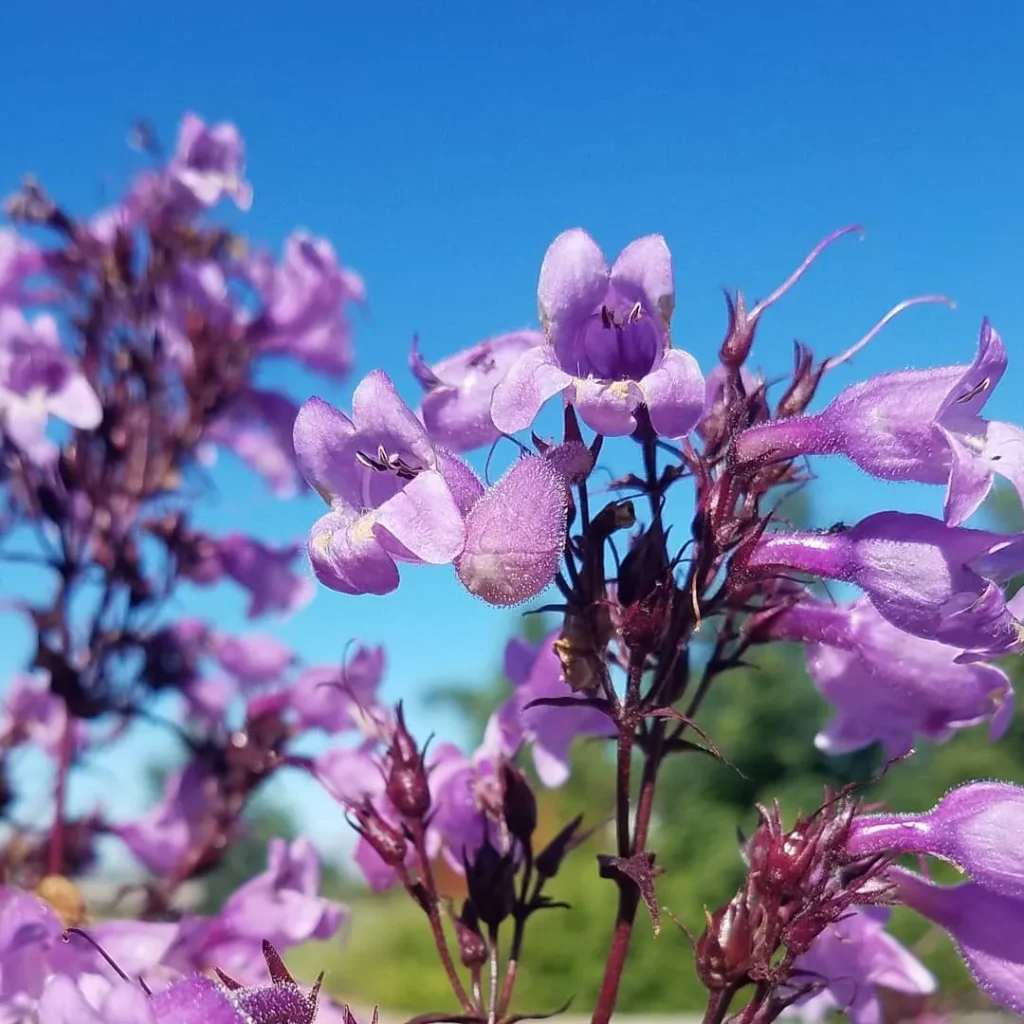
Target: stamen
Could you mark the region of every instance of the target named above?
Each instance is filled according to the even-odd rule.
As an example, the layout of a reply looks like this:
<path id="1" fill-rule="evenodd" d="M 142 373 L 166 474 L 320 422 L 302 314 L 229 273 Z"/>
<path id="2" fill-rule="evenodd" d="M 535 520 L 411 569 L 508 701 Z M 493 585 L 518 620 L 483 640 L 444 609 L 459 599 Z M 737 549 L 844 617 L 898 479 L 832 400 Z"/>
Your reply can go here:
<path id="1" fill-rule="evenodd" d="M 955 302 L 946 296 L 937 294 L 932 294 L 905 300 L 899 303 L 886 313 L 867 334 L 839 356 L 833 357 L 825 361 L 824 369 L 829 370 L 851 358 L 874 338 L 888 323 L 904 310 L 917 305 L 936 303 L 944 303 L 951 309 L 955 309 Z"/>
<path id="2" fill-rule="evenodd" d="M 859 233 L 863 241 L 865 230 L 859 225 L 849 225 L 833 232 L 816 245 L 809 254 L 790 276 L 773 292 L 765 299 L 757 303 L 748 315 L 748 321 L 754 321 L 769 307 L 785 294 L 804 274 L 823 251 L 836 240 L 848 234 L 855 232 Z"/>
<path id="3" fill-rule="evenodd" d="M 104 960 L 122 981 L 129 983 L 133 981 L 116 962 L 89 933 L 76 927 L 71 927 L 64 930 L 63 937 L 64 941 L 69 941 L 72 936 L 85 940 Z M 144 980 L 140 977 L 138 982 L 147 996 L 152 996 L 151 991 Z"/>
<path id="4" fill-rule="evenodd" d="M 611 329 L 614 325 L 613 314 L 606 305 L 602 305 L 600 313 L 603 327 L 606 329 Z"/>
<path id="5" fill-rule="evenodd" d="M 990 378 L 986 377 L 980 382 L 955 400 L 959 404 L 963 404 L 969 402 L 975 397 L 988 389 L 991 383 Z"/>
<path id="6" fill-rule="evenodd" d="M 627 318 L 627 324 L 634 324 L 639 322 L 642 312 L 642 303 L 638 300 L 631 309 Z"/>

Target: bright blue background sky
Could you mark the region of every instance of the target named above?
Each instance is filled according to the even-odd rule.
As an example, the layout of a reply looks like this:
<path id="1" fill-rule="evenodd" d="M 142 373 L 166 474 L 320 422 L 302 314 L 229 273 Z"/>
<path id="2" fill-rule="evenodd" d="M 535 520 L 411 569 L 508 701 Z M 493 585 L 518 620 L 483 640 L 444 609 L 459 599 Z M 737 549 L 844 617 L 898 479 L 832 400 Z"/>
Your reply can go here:
<path id="1" fill-rule="evenodd" d="M 536 274 L 547 243 L 562 229 L 582 224 L 613 254 L 634 236 L 660 230 L 673 248 L 677 281 L 676 340 L 709 366 L 724 327 L 721 285 L 761 297 L 782 280 L 815 242 L 834 227 L 857 220 L 868 228 L 867 241 L 843 240 L 761 326 L 755 360 L 773 374 L 788 368 L 794 336 L 826 354 L 846 348 L 896 300 L 942 290 L 959 302 L 955 313 L 939 307 L 911 311 L 827 384 L 830 391 L 868 372 L 971 359 L 982 314 L 989 313 L 1014 356 L 1024 335 L 1021 190 L 1024 6 L 1000 0 L 834 3 L 556 3 L 318 4 L 181 0 L 165 4 L 48 2 L 6 4 L 0 82 L 0 187 L 9 191 L 28 169 L 59 198 L 82 213 L 115 196 L 136 162 L 123 143 L 130 121 L 146 116 L 170 141 L 182 110 L 236 122 L 244 134 L 256 200 L 244 229 L 276 246 L 295 225 L 326 235 L 367 280 L 371 310 L 357 325 L 359 372 L 381 364 L 415 397 L 404 370 L 409 337 L 418 330 L 427 357 L 437 357 L 493 333 L 534 323 Z M 306 612 L 278 628 L 311 661 L 337 660 L 350 637 L 389 644 L 389 695 L 413 695 L 434 681 L 487 679 L 516 620 L 469 599 L 446 570 L 405 571 L 401 591 L 386 599 L 351 599 L 323 592 Z M 320 511 L 313 499 L 277 505 L 235 467 L 224 466 L 211 526 L 258 525 L 269 537 L 299 535 Z M 828 470 L 821 521 L 856 518 L 883 503 L 937 512 L 941 493 L 880 486 L 844 471 Z M 80 791 L 81 801 L 100 794 L 117 809 L 138 797 L 137 774 L 123 768 L 150 750 L 137 745 Z M 989 407 L 992 417 L 1015 415 L 1024 375 L 1016 363 Z M 241 626 L 242 598 L 229 592 L 209 603 L 229 626 Z M 298 398 L 310 392 L 311 380 L 296 373 L 286 382 Z M 0 667 L 13 667 L 23 652 L 16 644 L 0 657 Z M 343 405 L 352 383 L 320 392 Z M 336 828 L 313 822 L 316 835 L 333 840 Z M 434 718 L 441 733 L 457 733 L 456 722 Z"/>

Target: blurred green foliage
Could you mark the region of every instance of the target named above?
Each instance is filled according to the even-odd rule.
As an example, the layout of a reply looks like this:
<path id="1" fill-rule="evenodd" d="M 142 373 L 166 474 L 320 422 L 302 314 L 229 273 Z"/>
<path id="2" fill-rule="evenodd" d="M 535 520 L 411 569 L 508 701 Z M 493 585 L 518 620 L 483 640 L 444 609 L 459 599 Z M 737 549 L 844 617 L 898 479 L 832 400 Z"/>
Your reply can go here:
<path id="1" fill-rule="evenodd" d="M 801 649 L 787 644 L 758 653 L 753 667 L 737 670 L 717 680 L 699 719 L 731 764 L 690 752 L 667 763 L 659 783 L 650 845 L 666 873 L 658 882 L 659 901 L 696 937 L 702 929 L 704 907 L 715 908 L 734 893 L 741 878 L 737 831 L 754 825 L 753 803 L 779 800 L 786 820 L 820 805 L 824 786 L 872 779 L 884 768 L 878 749 L 829 760 L 815 749 L 814 738 L 830 711 L 807 677 Z M 413 1013 L 453 1008 L 423 915 L 402 892 L 372 896 L 345 888 L 353 910 L 350 939 L 344 947 L 316 946 L 297 951 L 293 964 L 310 974 L 325 968 L 327 989 L 359 1006 L 380 1005 Z M 606 828 L 571 856 L 549 892 L 573 906 L 534 918 L 527 934 L 513 1009 L 528 1013 L 552 1011 L 571 997 L 580 1013 L 594 1005 L 616 905 L 614 885 L 598 878 L 594 853 L 612 848 L 612 833 Z M 927 810 L 950 788 L 971 779 L 994 778 L 1024 783 L 1024 723 L 1019 716 L 1008 735 L 993 745 L 983 727 L 961 732 L 943 747 L 922 746 L 912 758 L 894 765 L 866 796 L 904 811 Z M 703 1010 L 706 994 L 694 975 L 689 939 L 667 919 L 657 939 L 648 920 L 640 917 L 619 1000 L 620 1011 L 671 1012 Z M 582 811 L 592 826 L 611 820 L 613 773 L 607 749 L 590 742 L 578 745 L 571 781 L 550 797 L 560 821 Z M 915 915 L 896 909 L 891 929 L 938 975 L 951 1007 L 984 1006 L 947 938 Z M 456 703 L 481 735 L 486 716 L 507 691 L 507 682 L 497 679 L 490 688 L 444 688 L 435 698 Z M 1009 531 L 1022 529 L 1017 503 L 998 493 L 987 510 L 992 525 Z M 1024 661 L 1016 657 L 1005 664 L 1018 687 L 1024 685 Z M 526 630 L 536 640 L 544 631 L 539 619 L 526 618 Z"/>

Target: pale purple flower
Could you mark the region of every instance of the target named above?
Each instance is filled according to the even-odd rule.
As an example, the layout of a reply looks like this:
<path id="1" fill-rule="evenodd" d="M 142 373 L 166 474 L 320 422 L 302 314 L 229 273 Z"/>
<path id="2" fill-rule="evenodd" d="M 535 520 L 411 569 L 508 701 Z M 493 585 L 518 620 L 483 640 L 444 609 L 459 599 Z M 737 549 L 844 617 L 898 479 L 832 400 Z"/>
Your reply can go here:
<path id="1" fill-rule="evenodd" d="M 209 425 L 203 435 L 203 444 L 220 446 L 231 451 L 265 479 L 276 497 L 290 497 L 297 493 L 300 478 L 292 442 L 292 431 L 298 408 L 289 398 L 276 392 L 247 387 L 241 391 Z M 211 452 L 204 457 L 208 463 L 214 461 Z"/>
<path id="2" fill-rule="evenodd" d="M 270 612 L 291 612 L 303 607 L 314 596 L 312 581 L 295 571 L 295 563 L 301 548 L 297 545 L 273 547 L 239 533 L 233 533 L 218 540 L 219 561 L 224 573 L 250 592 L 251 599 L 247 614 L 251 619 Z"/>
<path id="3" fill-rule="evenodd" d="M 237 980 L 251 984 L 260 979 L 265 971 L 262 944 L 266 940 L 279 951 L 312 940 L 324 940 L 334 936 L 347 910 L 336 902 L 319 897 L 320 865 L 318 855 L 308 839 L 298 838 L 291 843 L 275 838 L 268 845 L 268 868 L 244 884 L 228 899 L 220 913 L 194 935 L 191 955 L 199 965 L 215 965 Z"/>
<path id="4" fill-rule="evenodd" d="M 949 933 L 978 986 L 990 999 L 1017 1014 L 1024 1014 L 1024 900 L 1001 895 L 978 884 L 970 882 L 952 886 L 937 885 L 907 870 L 892 866 L 888 872 L 890 881 L 894 883 L 900 900 Z"/>
<path id="5" fill-rule="evenodd" d="M 12 1011 L 20 1010 L 27 1016 L 21 1017 L 13 1012 L 12 1020 L 31 1019 L 31 1012 L 41 994 L 50 971 L 49 960 L 51 954 L 61 941 L 62 925 L 54 911 L 37 897 L 10 887 L 0 887 L 0 1007 L 8 1008 Z"/>
<path id="6" fill-rule="evenodd" d="M 842 754 L 880 741 L 889 757 L 901 757 L 912 749 L 916 733 L 943 743 L 955 730 L 989 721 L 991 739 L 998 739 L 1010 725 L 1015 698 L 1009 677 L 998 667 L 982 663 L 957 663 L 960 649 L 910 635 L 889 624 L 865 598 L 841 606 L 808 597 L 770 622 L 772 638 L 801 641 L 807 645 L 807 666 L 813 682 L 836 709 L 836 716 L 817 736 L 816 745 L 828 754 Z"/>
<path id="7" fill-rule="evenodd" d="M 0 307 L 0 425 L 7 436 L 30 460 L 41 463 L 52 460 L 57 454 L 57 446 L 46 437 L 46 425 L 51 415 L 78 429 L 91 430 L 100 424 L 103 412 L 97 395 L 70 355 L 62 348 L 56 321 L 45 313 L 29 322 L 19 310 L 12 307 Z"/>
<path id="8" fill-rule="evenodd" d="M 40 1024 L 158 1024 L 150 999 L 140 986 L 131 982 L 119 981 L 111 985 L 97 1006 L 87 1000 L 80 986 L 67 975 L 53 975 L 47 983 L 38 1004 L 37 1017 Z M 189 1018 L 178 1018 L 183 1022 Z"/>
<path id="9" fill-rule="evenodd" d="M 997 581 L 1005 581 L 1024 569 L 1024 538 L 985 531 L 948 527 L 939 520 L 916 514 L 880 512 L 844 531 L 827 533 L 807 532 L 765 533 L 740 561 L 739 570 L 784 574 L 794 570 L 854 584 L 862 590 L 880 615 L 895 627 L 913 635 L 963 649 L 962 658 L 995 656 L 1021 648 L 1021 630 Z"/>
<path id="10" fill-rule="evenodd" d="M 978 352 L 972 364 L 884 374 L 846 388 L 822 413 L 780 420 L 748 429 L 736 439 L 737 459 L 752 462 L 817 454 L 843 454 L 865 471 L 880 478 L 946 485 L 945 518 L 950 525 L 959 525 L 978 508 L 991 488 L 994 474 L 1005 476 L 1024 497 L 1024 431 L 1011 424 L 987 421 L 981 417 L 982 408 L 1006 369 L 1007 359 L 1002 341 L 986 319 L 981 328 Z"/>
<path id="11" fill-rule="evenodd" d="M 6 228 L 0 228 L 0 305 L 21 305 L 26 297 L 23 288 L 24 281 L 28 278 L 44 269 L 45 261 L 43 254 L 36 246 L 13 230 Z"/>
<path id="12" fill-rule="evenodd" d="M 212 792 L 216 790 L 216 783 L 200 765 L 192 761 L 185 768 L 171 776 L 167 781 L 162 799 L 141 818 L 112 828 L 140 862 L 156 875 L 166 875 L 173 871 L 188 851 L 199 842 L 201 827 L 207 816 Z"/>
<path id="13" fill-rule="evenodd" d="M 244 148 L 239 131 L 232 123 L 222 123 L 209 126 L 195 114 L 189 112 L 183 117 L 179 130 L 176 150 L 166 169 L 167 180 L 175 187 L 177 194 L 173 198 L 186 198 L 201 208 L 213 207 L 225 197 L 231 198 L 241 210 L 248 210 L 252 202 L 252 188 L 244 179 Z"/>
<path id="14" fill-rule="evenodd" d="M 152 319 L 152 326 L 157 333 L 165 354 L 172 364 L 183 370 L 192 370 L 194 362 L 193 343 L 190 334 L 197 329 L 230 335 L 232 329 L 242 318 L 230 294 L 223 267 L 212 259 L 199 262 L 177 264 L 175 275 L 156 287 L 156 310 Z"/>
<path id="15" fill-rule="evenodd" d="M 282 681 L 288 669 L 295 661 L 295 655 L 291 648 L 270 634 L 256 633 L 240 637 L 217 635 L 212 639 L 212 651 L 223 669 L 244 686 L 258 686 Z"/>
<path id="16" fill-rule="evenodd" d="M 67 720 L 67 706 L 63 699 L 53 694 L 47 681 L 40 677 L 17 672 L 10 680 L 0 703 L 0 736 L 4 743 L 12 745 L 26 741 L 36 744 L 51 758 L 58 758 L 63 741 Z M 85 743 L 85 724 L 77 719 L 73 726 L 74 749 L 80 748 Z"/>
<path id="17" fill-rule="evenodd" d="M 467 590 L 493 605 L 509 606 L 521 603 L 540 593 L 554 580 L 564 548 L 568 502 L 567 479 L 547 460 L 538 456 L 526 456 L 517 460 L 501 479 L 470 508 L 465 521 L 465 545 L 454 561 L 458 577 Z"/>
<path id="18" fill-rule="evenodd" d="M 264 302 L 263 314 L 256 330 L 260 352 L 286 355 L 317 371 L 340 377 L 352 367 L 353 355 L 347 308 L 350 303 L 363 303 L 366 297 L 363 281 L 355 272 L 340 265 L 330 242 L 298 231 L 286 240 L 282 262 L 275 267 L 263 253 L 249 262 L 249 272 Z"/>
<path id="19" fill-rule="evenodd" d="M 306 669 L 298 675 L 290 692 L 290 703 L 302 728 L 318 728 L 332 734 L 355 728 L 364 729 L 377 702 L 377 689 L 384 673 L 385 652 L 383 647 L 364 647 L 359 645 L 342 666 L 317 666 Z"/>
<path id="20" fill-rule="evenodd" d="M 455 451 L 466 451 L 490 444 L 501 435 L 491 419 L 491 400 L 495 387 L 521 355 L 544 343 L 544 336 L 537 331 L 521 330 L 487 339 L 429 366 L 420 356 L 415 338 L 410 356 L 410 365 L 414 375 L 426 391 L 419 412 L 431 438 Z"/>
<path id="21" fill-rule="evenodd" d="M 856 908 L 835 923 L 828 925 L 816 938 L 808 951 L 796 960 L 791 980 L 795 983 L 823 984 L 821 991 L 797 1001 L 789 1015 L 798 1017 L 809 1024 L 820 1024 L 831 1013 L 838 1011 L 856 1024 L 881 1024 L 883 1017 L 878 991 L 879 987 L 905 993 L 926 995 L 936 991 L 936 979 L 906 948 L 884 931 L 889 912 L 882 908 Z"/>
<path id="22" fill-rule="evenodd" d="M 451 562 L 463 549 L 466 538 L 463 507 L 483 490 L 468 468 L 453 455 L 440 454 L 417 418 L 398 395 L 390 379 L 381 371 L 373 371 L 359 383 L 353 395 L 351 419 L 319 398 L 309 399 L 301 408 L 294 430 L 295 451 L 304 476 L 332 508 L 312 528 L 308 549 L 314 572 L 325 585 L 346 593 L 388 593 L 398 586 L 397 562 L 443 564 Z"/>
<path id="23" fill-rule="evenodd" d="M 628 435 L 636 428 L 635 409 L 646 404 L 654 430 L 667 437 L 683 437 L 698 423 L 704 403 L 704 382 L 696 361 L 687 352 L 671 347 L 670 326 L 675 300 L 671 255 L 660 234 L 639 238 L 624 249 L 610 269 L 594 239 L 579 228 L 559 234 L 545 255 L 538 284 L 538 305 L 546 343 L 521 354 L 494 390 L 490 416 L 501 432 L 512 433 L 529 427 L 546 401 L 560 392 L 592 429 L 607 435 Z"/>
<path id="24" fill-rule="evenodd" d="M 872 854 L 922 854 L 936 857 L 954 864 L 987 889 L 1015 899 L 1024 900 L 1024 861 L 1020 850 L 1021 836 L 1024 832 L 1024 788 L 1007 783 L 991 782 L 970 782 L 949 792 L 932 810 L 922 814 L 898 814 L 882 813 L 859 816 L 855 821 L 848 845 L 849 852 L 856 856 Z"/>
<path id="25" fill-rule="evenodd" d="M 569 777 L 570 746 L 577 737 L 614 735 L 615 730 L 607 716 L 578 697 L 579 706 L 527 706 L 540 699 L 573 699 L 574 695 L 563 677 L 562 667 L 552 645 L 560 634 L 557 630 L 537 645 L 520 638 L 513 639 L 505 646 L 504 673 L 515 686 L 515 694 L 497 711 L 504 735 L 511 738 L 506 753 L 512 755 L 522 740 L 530 743 L 534 765 L 541 782 L 548 787 L 562 786 Z"/>

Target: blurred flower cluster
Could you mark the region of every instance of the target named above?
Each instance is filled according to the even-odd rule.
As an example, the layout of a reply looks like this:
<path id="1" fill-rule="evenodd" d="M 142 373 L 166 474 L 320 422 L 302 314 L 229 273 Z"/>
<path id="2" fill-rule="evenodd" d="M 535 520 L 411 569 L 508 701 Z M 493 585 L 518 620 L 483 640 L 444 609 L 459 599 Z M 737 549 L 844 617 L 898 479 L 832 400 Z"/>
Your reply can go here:
<path id="1" fill-rule="evenodd" d="M 320 895 L 318 854 L 306 839 L 271 842 L 266 865 L 210 916 L 182 908 L 181 887 L 218 866 L 241 834 L 252 795 L 278 771 L 322 785 L 357 834 L 354 861 L 374 890 L 401 887 L 424 915 L 456 1008 L 429 1009 L 417 1023 L 509 1024 L 529 923 L 564 905 L 547 889 L 602 822 L 596 807 L 539 837 L 537 789 L 565 783 L 576 738 L 603 744 L 615 766 L 614 821 L 597 869 L 607 883 L 611 937 L 593 1024 L 612 1019 L 640 908 L 662 925 L 652 824 L 661 767 L 683 752 L 729 761 L 700 719 L 707 694 L 757 649 L 784 641 L 804 644 L 809 675 L 835 712 L 816 743 L 829 756 L 880 744 L 897 772 L 922 738 L 938 743 L 979 724 L 997 741 L 1013 719 L 1014 689 L 994 658 L 1024 650 L 1024 597 L 1008 595 L 1007 583 L 1024 572 L 1024 537 L 965 526 L 1000 475 L 1024 496 L 1024 430 L 981 414 L 1008 361 L 1001 339 L 986 320 L 974 359 L 954 366 L 887 373 L 847 387 L 819 413 L 811 410 L 821 383 L 904 309 L 942 296 L 904 300 L 848 350 L 820 359 L 798 344 L 790 373 L 771 378 L 751 365 L 759 320 L 850 227 L 829 234 L 765 301 L 728 296 L 726 333 L 711 367 L 674 343 L 675 282 L 670 248 L 658 234 L 632 241 L 611 264 L 586 231 L 570 229 L 553 240 L 538 271 L 539 330 L 500 334 L 430 364 L 414 341 L 408 364 L 423 397 L 415 409 L 379 368 L 356 383 L 347 412 L 316 396 L 301 404 L 256 384 L 262 362 L 284 357 L 336 378 L 352 365 L 348 311 L 364 289 L 323 240 L 293 235 L 279 262 L 206 219 L 222 199 L 245 210 L 252 200 L 237 130 L 186 116 L 173 155 L 139 176 L 119 205 L 81 223 L 30 182 L 7 205 L 16 228 L 0 235 L 0 416 L 4 493 L 2 557 L 49 572 L 50 597 L 16 604 L 37 639 L 31 666 L 9 684 L 0 729 L 1 766 L 18 747 L 34 746 L 56 767 L 52 817 L 9 830 L 0 893 L 0 1005 L 9 1020 L 128 1022 L 353 1022 L 351 1012 L 292 979 L 280 952 L 337 933 L 347 909 Z M 904 813 L 869 803 L 870 785 L 829 790 L 811 814 L 758 805 L 756 828 L 737 845 L 744 878 L 731 899 L 708 910 L 691 942 L 696 973 L 707 990 L 706 1023 L 764 1024 L 788 1013 L 816 1022 L 835 1009 L 864 1024 L 882 1019 L 882 989 L 930 997 L 936 979 L 885 930 L 889 907 L 905 905 L 950 935 L 981 989 L 999 1006 L 1024 1014 L 1024 790 L 1005 782 L 966 780 L 929 811 Z M 511 693 L 489 718 L 482 744 L 468 756 L 452 743 L 425 744 L 404 709 L 379 700 L 384 650 L 356 645 L 341 665 L 310 665 L 267 631 L 232 636 L 205 619 L 173 615 L 182 586 L 230 583 L 248 592 L 250 618 L 299 609 L 314 587 L 298 561 L 303 545 L 274 546 L 250 534 L 210 535 L 194 521 L 205 466 L 226 447 L 284 497 L 308 482 L 328 508 L 310 527 L 304 551 L 317 581 L 346 596 L 390 594 L 413 567 L 451 565 L 465 590 L 497 608 L 539 599 L 556 623 L 540 644 L 511 640 L 503 655 Z M 160 696 L 186 756 L 154 807 L 129 821 L 68 813 L 67 780 L 87 757 L 151 711 Z M 877 478 L 945 487 L 937 517 L 888 509 L 825 529 L 793 529 L 778 511 L 782 500 L 809 481 L 814 456 L 840 456 Z M 131 920 L 94 920 L 77 881 L 94 866 L 101 836 L 115 837 L 149 873 Z M 598 484 L 606 438 L 623 438 L 634 465 Z M 486 448 L 514 453 L 495 483 L 466 457 Z M 689 487 L 695 513 L 686 529 L 670 517 L 669 493 Z M 956 866 L 965 880 L 947 887 L 928 877 L 929 858 Z M 464 877 L 465 895 L 456 906 L 440 882 L 440 864 Z M 541 437 L 538 413 L 557 401 L 559 432 Z M 860 595 L 837 601 L 821 584 L 837 580 Z M 314 732 L 327 740 L 311 755 L 301 741 Z"/>

